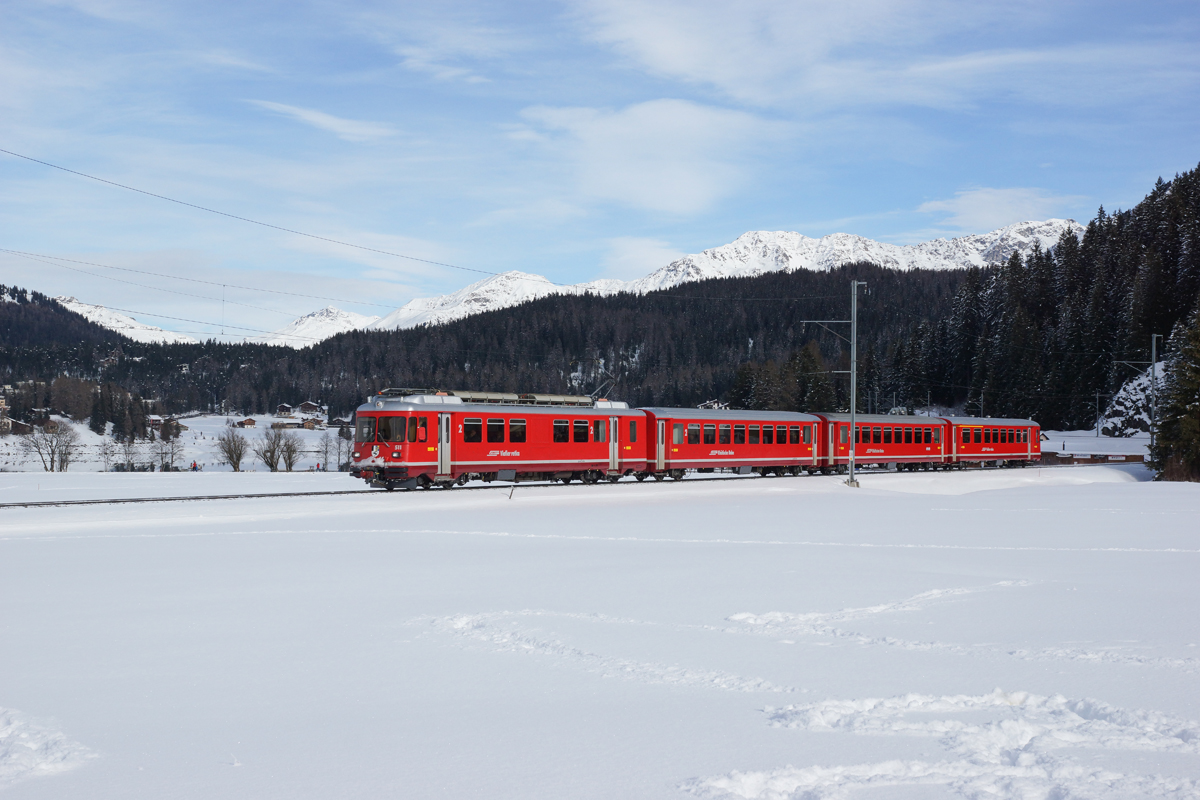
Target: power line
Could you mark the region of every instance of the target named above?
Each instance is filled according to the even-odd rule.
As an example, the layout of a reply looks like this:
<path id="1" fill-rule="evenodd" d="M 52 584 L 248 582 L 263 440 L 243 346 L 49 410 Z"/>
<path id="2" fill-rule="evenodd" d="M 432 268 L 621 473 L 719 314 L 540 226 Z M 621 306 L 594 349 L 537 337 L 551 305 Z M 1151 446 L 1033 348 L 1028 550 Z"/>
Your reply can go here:
<path id="1" fill-rule="evenodd" d="M 7 252 L 16 254 L 34 261 L 47 264 L 91 276 L 158 291 L 215 302 L 229 303 L 261 311 L 293 317 L 303 316 L 292 312 L 283 311 L 232 301 L 228 301 L 210 297 L 158 287 L 126 280 L 110 276 L 101 275 L 62 264 L 58 264 L 46 259 L 8 250 L 0 249 L 0 252 Z"/>
<path id="2" fill-rule="evenodd" d="M 292 234 L 356 249 L 453 269 L 489 275 L 499 275 L 500 273 L 450 264 L 379 249 L 288 228 L 233 214 L 173 198 L 64 167 L 5 149 L 0 148 L 1 152 L 35 163 L 102 183 L 209 213 Z M 541 278 L 544 282 L 553 283 L 547 279 Z"/>
<path id="3" fill-rule="evenodd" d="M 204 321 L 191 319 L 118 308 L 112 307 L 105 307 L 111 310 L 129 314 L 180 321 L 209 326 L 217 327 L 217 323 L 212 323 Z M 225 327 L 265 334 L 274 334 L 278 332 L 226 324 Z M 307 339 L 317 341 L 312 337 L 308 337 L 291 334 L 287 334 L 286 338 L 294 338 Z"/>
<path id="4" fill-rule="evenodd" d="M 331 301 L 352 304 L 373 306 L 383 308 L 396 309 L 396 304 L 384 304 L 291 292 L 279 290 L 265 289 L 215 281 L 211 281 L 108 265 L 4 248 L 0 248 L 0 252 L 30 257 L 36 257 L 134 273 L 209 285 L 235 288 L 244 290 Z"/>

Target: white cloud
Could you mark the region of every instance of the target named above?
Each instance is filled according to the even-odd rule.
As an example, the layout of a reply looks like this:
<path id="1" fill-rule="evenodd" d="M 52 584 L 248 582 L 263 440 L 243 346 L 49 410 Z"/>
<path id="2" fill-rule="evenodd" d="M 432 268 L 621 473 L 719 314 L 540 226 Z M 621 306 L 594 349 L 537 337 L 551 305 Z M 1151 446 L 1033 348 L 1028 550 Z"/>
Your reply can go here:
<path id="1" fill-rule="evenodd" d="M 995 41 L 1023 41 L 1022 30 L 1062 22 L 1050 10 L 1025 0 L 979 5 L 936 0 L 845 0 L 838 2 L 747 0 L 737 3 L 672 0 L 578 0 L 585 33 L 649 74 L 711 87 L 741 102 L 764 106 L 784 106 L 808 111 L 869 105 L 953 108 L 1004 97 L 1054 105 L 1107 105 L 1145 95 L 1169 95 L 1200 83 L 1200 55 L 1191 41 L 1163 33 L 1131 31 L 1122 41 L 997 48 Z"/>
<path id="2" fill-rule="evenodd" d="M 918 207 L 917 212 L 945 215 L 940 224 L 964 232 L 983 232 L 992 230 L 1020 221 L 1040 220 L 1061 215 L 1078 206 L 1087 199 L 1081 196 L 1055 195 L 1038 188 L 992 188 L 982 187 L 956 192 L 953 199 L 929 201 Z"/>
<path id="3" fill-rule="evenodd" d="M 521 115 L 536 128 L 512 133 L 514 138 L 537 141 L 557 152 L 572 166 L 583 194 L 644 209 L 679 214 L 703 212 L 745 180 L 744 158 L 752 148 L 782 133 L 783 126 L 743 112 L 706 106 L 686 101 L 665 99 L 639 103 L 617 111 L 591 108 L 529 107 Z"/>
<path id="4" fill-rule="evenodd" d="M 389 137 L 397 133 L 396 129 L 386 124 L 341 118 L 319 111 L 264 100 L 248 100 L 253 104 L 284 115 L 322 130 L 328 131 L 347 141 L 356 142 L 367 142 Z"/>
<path id="5" fill-rule="evenodd" d="M 603 277 L 625 280 L 632 280 L 643 277 L 687 254 L 670 246 L 667 242 L 652 238 L 638 237 L 617 237 L 609 240 L 609 253 L 601 260 L 604 268 Z"/>

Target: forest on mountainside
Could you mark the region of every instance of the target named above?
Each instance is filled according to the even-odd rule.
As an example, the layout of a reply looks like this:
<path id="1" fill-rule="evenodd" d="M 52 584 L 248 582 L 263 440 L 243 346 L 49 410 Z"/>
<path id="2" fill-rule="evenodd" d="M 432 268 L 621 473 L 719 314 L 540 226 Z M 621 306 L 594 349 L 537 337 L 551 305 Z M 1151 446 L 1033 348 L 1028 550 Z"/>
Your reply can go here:
<path id="1" fill-rule="evenodd" d="M 1067 233 L 1051 251 L 1035 251 L 983 269 L 902 272 L 856 263 L 826 272 L 801 271 L 687 284 L 645 295 L 553 296 L 439 326 L 402 331 L 362 331 L 343 334 L 304 350 L 246 344 L 140 345 L 98 328 L 43 297 L 29 294 L 24 303 L 0 303 L 0 376 L 5 384 L 42 380 L 10 400 L 15 416 L 46 406 L 53 379 L 62 375 L 154 399 L 158 413 L 220 408 L 232 413 L 263 413 L 281 402 L 321 401 L 336 415 L 348 414 L 372 392 L 390 386 L 529 392 L 587 393 L 597 390 L 635 405 L 690 405 L 722 399 L 746 408 L 848 409 L 848 327 L 808 320 L 847 320 L 850 280 L 867 281 L 859 296 L 859 410 L 934 405 L 978 414 L 1031 417 L 1050 429 L 1092 426 L 1098 393 L 1101 404 L 1139 369 L 1121 362 L 1148 362 L 1151 333 L 1166 336 L 1165 351 L 1178 350 L 1200 293 L 1200 169 L 1160 182 L 1135 208 L 1110 214 L 1101 209 L 1080 239 Z M 15 313 L 70 315 L 75 321 L 31 335 L 13 317 Z"/>

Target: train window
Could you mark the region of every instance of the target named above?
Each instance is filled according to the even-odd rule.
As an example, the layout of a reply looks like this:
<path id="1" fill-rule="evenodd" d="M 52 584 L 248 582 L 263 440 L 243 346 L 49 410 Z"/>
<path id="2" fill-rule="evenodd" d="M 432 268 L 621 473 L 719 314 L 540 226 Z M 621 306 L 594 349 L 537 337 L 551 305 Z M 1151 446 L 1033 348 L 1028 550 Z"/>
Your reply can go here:
<path id="1" fill-rule="evenodd" d="M 487 421 L 487 441 L 490 443 L 500 443 L 504 442 L 505 428 L 505 420 L 498 418 L 489 418 Z"/>
<path id="2" fill-rule="evenodd" d="M 802 439 L 803 443 L 808 444 L 812 443 L 812 427 L 807 425 L 802 428 Z"/>
<path id="3" fill-rule="evenodd" d="M 941 444 L 941 428 L 933 428 L 933 444 Z"/>
<path id="4" fill-rule="evenodd" d="M 408 417 L 407 441 L 412 442 L 416 442 L 417 438 L 418 424 L 418 419 L 416 416 Z"/>
<path id="5" fill-rule="evenodd" d="M 1028 433 L 1029 433 L 1028 429 L 1021 429 L 1020 443 L 1028 443 L 1029 439 L 1028 438 Z"/>
<path id="6" fill-rule="evenodd" d="M 872 442 L 874 444 L 882 444 L 882 431 L 880 427 L 876 427 L 873 429 Z"/>
<path id="7" fill-rule="evenodd" d="M 781 425 L 776 427 L 776 443 L 781 444 L 787 444 L 786 427 Z"/>
<path id="8" fill-rule="evenodd" d="M 607 442 L 607 421 L 602 419 L 593 420 L 593 441 L 598 442 Z"/>
<path id="9" fill-rule="evenodd" d="M 973 441 L 974 444 L 980 444 L 982 441 L 982 428 L 974 428 Z"/>
<path id="10" fill-rule="evenodd" d="M 731 425 L 727 424 L 719 425 L 718 436 L 718 443 L 723 444 L 727 444 L 731 443 Z"/>
<path id="11" fill-rule="evenodd" d="M 682 444 L 684 437 L 684 425 L 681 423 L 675 423 L 673 426 L 673 438 L 672 440 L 673 444 Z"/>
<path id="12" fill-rule="evenodd" d="M 356 431 L 356 442 L 362 443 L 367 442 L 372 442 L 375 440 L 376 426 L 376 417 L 360 417 L 357 422 Z"/>
<path id="13" fill-rule="evenodd" d="M 630 443 L 637 443 L 637 420 L 629 420 L 629 431 L 628 438 Z"/>
<path id="14" fill-rule="evenodd" d="M 482 442 L 483 422 L 481 418 L 469 418 L 463 420 L 463 441 L 475 443 Z"/>
<path id="15" fill-rule="evenodd" d="M 883 444 L 892 444 L 892 428 L 886 426 L 883 430 Z"/>
<path id="16" fill-rule="evenodd" d="M 991 443 L 991 429 L 983 429 L 983 443 L 987 444 Z"/>
<path id="17" fill-rule="evenodd" d="M 961 433 L 962 443 L 965 444 L 970 444 L 970 429 L 963 428 Z"/>
<path id="18" fill-rule="evenodd" d="M 508 424 L 509 426 L 509 442 L 514 443 L 522 443 L 526 442 L 527 430 L 526 420 L 522 419 L 511 419 Z"/>
<path id="19" fill-rule="evenodd" d="M 749 426 L 748 439 L 749 444 L 760 444 L 760 426 L 754 426 Z"/>
<path id="20" fill-rule="evenodd" d="M 902 440 L 904 444 L 911 444 L 913 439 L 912 434 L 912 428 L 903 428 Z M 901 436 L 900 429 L 898 429 L 896 443 L 901 443 Z"/>
<path id="21" fill-rule="evenodd" d="M 733 444 L 746 444 L 746 425 L 734 425 L 733 436 Z"/>
<path id="22" fill-rule="evenodd" d="M 553 420 L 553 442 L 558 443 L 564 443 L 569 441 L 570 435 L 570 423 L 566 420 Z"/>
<path id="23" fill-rule="evenodd" d="M 848 428 L 844 425 L 839 427 L 840 433 L 839 440 L 841 444 L 848 444 Z"/>
<path id="24" fill-rule="evenodd" d="M 584 443 L 588 442 L 589 430 L 588 420 L 574 420 L 573 425 L 573 441 L 576 443 Z"/>
<path id="25" fill-rule="evenodd" d="M 703 444 L 716 444 L 716 424 L 705 424 L 703 427 Z"/>
<path id="26" fill-rule="evenodd" d="M 856 444 L 861 443 L 860 438 L 861 440 L 861 426 L 855 426 L 854 440 Z"/>
<path id="27" fill-rule="evenodd" d="M 389 416 L 381 416 L 377 422 L 377 427 L 379 440 L 384 442 L 403 441 L 405 437 L 406 427 L 403 417 Z"/>
<path id="28" fill-rule="evenodd" d="M 701 438 L 701 426 L 697 423 L 687 425 L 687 444 L 700 444 Z"/>
<path id="29" fill-rule="evenodd" d="M 774 427 L 769 425 L 762 427 L 762 444 L 774 444 Z"/>
<path id="30" fill-rule="evenodd" d="M 800 444 L 800 426 L 789 426 L 789 444 Z"/>
<path id="31" fill-rule="evenodd" d="M 924 444 L 932 444 L 932 428 L 924 428 Z"/>

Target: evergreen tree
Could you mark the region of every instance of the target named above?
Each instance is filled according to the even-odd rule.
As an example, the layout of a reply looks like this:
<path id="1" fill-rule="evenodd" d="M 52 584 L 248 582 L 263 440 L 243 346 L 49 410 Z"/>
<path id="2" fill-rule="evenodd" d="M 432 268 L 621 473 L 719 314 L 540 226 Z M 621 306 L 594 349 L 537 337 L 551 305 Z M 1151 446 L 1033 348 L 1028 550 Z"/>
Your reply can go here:
<path id="1" fill-rule="evenodd" d="M 1162 479 L 1200 481 L 1200 312 L 1194 314 L 1181 350 L 1173 360 L 1167 377 L 1161 419 L 1154 449 L 1152 453 L 1153 464 Z"/>

